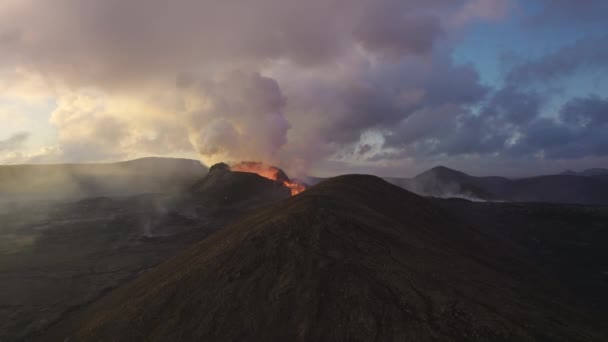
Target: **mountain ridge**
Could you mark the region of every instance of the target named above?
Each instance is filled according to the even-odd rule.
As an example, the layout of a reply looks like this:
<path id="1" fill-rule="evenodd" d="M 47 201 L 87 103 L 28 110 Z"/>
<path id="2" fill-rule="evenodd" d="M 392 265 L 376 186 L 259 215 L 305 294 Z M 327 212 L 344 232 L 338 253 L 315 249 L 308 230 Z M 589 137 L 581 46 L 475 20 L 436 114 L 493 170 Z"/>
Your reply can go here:
<path id="1" fill-rule="evenodd" d="M 586 169 L 582 171 L 578 172 L 570 170 L 566 170 L 559 175 L 565 175 L 584 176 L 589 177 L 604 176 L 608 176 L 608 169 L 604 168 L 589 168 L 591 169 Z"/>
<path id="2" fill-rule="evenodd" d="M 44 199 L 75 199 L 87 197 L 106 196 L 120 196 L 146 193 L 176 191 L 185 189 L 205 175 L 207 168 L 198 161 L 189 159 L 150 157 L 113 163 L 48 164 L 38 164 L 4 165 L 0 166 L 0 200 L 4 197 L 13 200 Z"/>
<path id="3" fill-rule="evenodd" d="M 442 166 L 438 166 L 424 172 L 412 178 L 387 178 L 387 180 L 406 189 L 425 196 L 438 197 L 458 197 L 472 200 L 493 201 L 568 203 L 595 204 L 608 204 L 608 184 L 606 176 L 600 175 L 591 177 L 576 175 L 545 175 L 515 179 L 497 176 L 472 176 L 465 173 Z"/>

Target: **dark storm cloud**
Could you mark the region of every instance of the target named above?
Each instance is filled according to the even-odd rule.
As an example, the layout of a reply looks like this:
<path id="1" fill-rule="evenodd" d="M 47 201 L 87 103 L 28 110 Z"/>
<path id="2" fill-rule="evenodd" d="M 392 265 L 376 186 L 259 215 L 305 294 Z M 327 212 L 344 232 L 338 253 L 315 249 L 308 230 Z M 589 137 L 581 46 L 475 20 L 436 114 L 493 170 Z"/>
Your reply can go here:
<path id="1" fill-rule="evenodd" d="M 600 126 L 608 123 L 608 100 L 601 98 L 596 95 L 585 98 L 575 98 L 568 102 L 562 109 L 560 114 L 564 122 L 580 127 Z"/>
<path id="2" fill-rule="evenodd" d="M 605 23 L 606 15 L 608 12 L 608 2 L 601 0 L 536 0 L 541 6 L 538 14 L 529 19 L 535 25 L 558 24 L 566 24 L 574 22 L 583 23 Z"/>
<path id="3" fill-rule="evenodd" d="M 19 132 L 13 134 L 7 138 L 2 140 L 0 140 L 0 152 L 13 150 L 19 148 L 26 142 L 29 137 L 30 134 L 26 132 Z"/>
<path id="4" fill-rule="evenodd" d="M 567 123 L 549 119 L 541 118 L 528 125 L 523 133 L 523 138 L 520 143 L 515 147 L 523 150 L 518 152 L 542 152 L 547 159 L 570 159 L 588 157 L 603 157 L 608 156 L 608 138 L 605 133 L 608 128 L 606 123 L 590 126 L 574 126 Z M 593 111 L 595 108 L 588 108 Z"/>
<path id="5" fill-rule="evenodd" d="M 565 104 L 560 111 L 561 123 L 556 125 L 566 126 L 569 132 L 564 134 L 565 143 L 553 147 L 552 149 L 548 149 L 548 153 L 556 157 L 587 156 L 608 156 L 608 127 L 608 98 L 602 98 L 598 96 L 591 96 L 589 97 L 572 99 Z"/>
<path id="6" fill-rule="evenodd" d="M 436 15 L 412 12 L 406 13 L 398 7 L 395 3 L 393 6 L 380 7 L 365 15 L 365 20 L 360 25 L 356 26 L 354 33 L 356 37 L 367 50 L 374 51 L 378 51 L 386 56 L 397 58 L 406 54 L 418 54 L 429 53 L 432 49 L 434 43 L 443 32 L 440 18 Z"/>
<path id="7" fill-rule="evenodd" d="M 372 150 L 373 148 L 372 146 L 368 144 L 360 145 L 356 152 L 359 155 L 364 155 Z"/>
<path id="8" fill-rule="evenodd" d="M 608 115 L 605 99 L 595 96 L 569 99 L 558 112 L 549 112 L 547 108 L 550 98 L 556 94 L 551 82 L 574 76 L 589 70 L 604 70 L 608 65 L 608 35 L 584 37 L 551 53 L 532 60 L 524 60 L 506 72 L 503 88 L 485 89 L 478 83 L 476 71 L 460 67 L 460 74 L 440 72 L 441 82 L 434 83 L 440 87 L 449 87 L 444 91 L 429 92 L 435 87 L 425 87 L 425 99 L 398 123 L 387 127 L 384 145 L 389 150 L 371 158 L 375 160 L 410 157 L 425 158 L 467 156 L 501 156 L 506 159 L 538 157 L 545 160 L 573 159 L 608 156 L 608 146 L 605 132 Z M 606 14 L 606 2 L 576 2 L 558 1 L 543 4 L 554 5 L 548 13 L 552 20 L 545 25 L 554 25 L 559 20 L 570 17 L 571 13 L 576 13 L 577 20 L 583 17 L 593 21 L 598 12 Z M 451 65 L 443 62 L 439 64 L 444 67 Z M 468 102 L 465 94 L 470 94 Z"/>
<path id="9" fill-rule="evenodd" d="M 392 128 L 391 134 L 387 136 L 386 143 L 387 147 L 403 148 L 407 147 L 418 155 L 433 155 L 442 154 L 451 155 L 492 153 L 503 149 L 513 132 L 513 128 L 519 124 L 528 121 L 537 116 L 541 101 L 537 95 L 524 93 L 509 87 L 497 91 L 485 100 L 485 104 L 481 104 L 489 90 L 480 85 L 477 77 L 469 76 L 468 78 L 458 77 L 443 79 L 442 92 L 447 96 L 437 96 L 441 101 L 433 101 L 420 108 L 409 117 L 401 122 L 399 126 Z M 480 106 L 478 113 L 474 113 L 471 108 L 472 103 Z M 463 72 L 457 72 L 452 76 L 459 76 Z M 464 75 L 469 75 L 475 71 L 470 70 Z M 452 84 L 453 89 L 447 88 L 448 84 Z M 460 93 L 467 96 L 453 96 Z"/>
<path id="10" fill-rule="evenodd" d="M 456 65 L 441 51 L 421 62 L 416 59 L 408 60 L 401 63 L 367 67 L 359 71 L 362 75 L 354 82 L 350 79 L 329 84 L 321 91 L 331 95 L 328 100 L 319 102 L 319 96 L 311 96 L 310 101 L 300 106 L 322 108 L 322 113 L 326 117 L 326 113 L 338 113 L 326 121 L 326 126 L 322 129 L 327 132 L 326 140 L 342 144 L 348 144 L 357 141 L 364 132 L 372 130 L 394 133 L 387 135 L 388 145 L 397 145 L 425 134 L 426 130 L 419 127 L 395 133 L 394 129 L 417 112 L 416 117 L 411 119 L 422 125 L 424 120 L 428 120 L 430 124 L 427 129 L 437 130 L 442 125 L 434 119 L 442 119 L 447 122 L 458 113 L 461 107 L 477 103 L 483 99 L 489 89 L 481 84 L 477 72 L 469 65 Z"/>
<path id="11" fill-rule="evenodd" d="M 578 71 L 582 71 L 600 67 L 608 67 L 608 35 L 600 37 L 590 37 L 581 39 L 571 44 L 567 45 L 552 53 L 535 60 L 529 61 L 517 66 L 507 74 L 506 80 L 511 84 L 516 85 L 526 84 L 532 82 L 538 82 L 540 83 L 554 80 L 560 77 L 567 76 Z"/>
<path id="12" fill-rule="evenodd" d="M 608 109 L 608 99 L 595 96 L 571 99 L 562 106 L 557 116 L 543 117 L 540 113 L 545 100 L 540 94 L 518 91 L 509 86 L 494 93 L 479 110 L 475 112 L 463 106 L 449 106 L 432 110 L 426 109 L 417 111 L 405 120 L 386 137 L 385 146 L 395 148 L 402 152 L 382 154 L 380 158 L 402 158 L 406 155 L 419 157 L 471 155 L 490 155 L 499 154 L 507 158 L 518 158 L 541 155 L 545 159 L 570 159 L 608 156 Z"/>

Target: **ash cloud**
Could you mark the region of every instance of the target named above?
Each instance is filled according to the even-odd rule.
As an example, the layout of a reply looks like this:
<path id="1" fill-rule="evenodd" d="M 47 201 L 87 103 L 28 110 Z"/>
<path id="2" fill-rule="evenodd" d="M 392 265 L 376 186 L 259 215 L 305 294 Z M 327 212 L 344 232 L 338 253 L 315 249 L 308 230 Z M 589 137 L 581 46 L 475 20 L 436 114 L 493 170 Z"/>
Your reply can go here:
<path id="1" fill-rule="evenodd" d="M 185 100 L 194 99 L 196 103 L 186 110 L 189 120 L 190 140 L 200 154 L 204 159 L 213 163 L 221 161 L 241 161 L 254 156 L 266 161 L 276 160 L 277 154 L 287 141 L 287 135 L 290 125 L 283 113 L 287 99 L 283 94 L 276 80 L 262 76 L 256 72 L 233 71 L 214 80 L 203 79 L 199 81 L 191 79 L 177 81 L 187 94 Z"/>

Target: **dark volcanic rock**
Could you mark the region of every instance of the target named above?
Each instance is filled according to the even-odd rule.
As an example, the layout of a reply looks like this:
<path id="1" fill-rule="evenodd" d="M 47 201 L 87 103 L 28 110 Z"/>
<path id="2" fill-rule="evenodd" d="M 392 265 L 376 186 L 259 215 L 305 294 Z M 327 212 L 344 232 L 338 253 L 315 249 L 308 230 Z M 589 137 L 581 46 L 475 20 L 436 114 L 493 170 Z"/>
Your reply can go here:
<path id="1" fill-rule="evenodd" d="M 143 272 L 174 256 L 218 229 L 259 207 L 290 196 L 290 191 L 281 185 L 253 174 L 235 173 L 215 165 L 208 176 L 200 175 L 198 184 L 187 191 L 165 194 L 147 194 L 129 197 L 99 197 L 67 202 L 37 201 L 0 204 L 0 341 L 27 341 L 62 319 L 69 313 L 87 305 L 112 289 L 125 284 Z M 153 160 L 133 162 L 138 167 L 146 163 L 152 168 L 160 164 Z M 43 335 L 43 340 L 54 340 Z M 151 172 L 164 173 L 163 169 Z M 159 182 L 159 190 L 165 190 Z"/>
<path id="2" fill-rule="evenodd" d="M 443 341 L 447 340 L 464 341 L 601 341 L 606 337 L 582 323 L 584 315 L 558 300 L 560 291 L 520 254 L 519 250 L 487 236 L 449 216 L 431 202 L 372 176 L 342 176 L 324 182 L 299 195 L 275 204 L 227 227 L 124 287 L 114 291 L 85 310 L 76 313 L 43 335 L 43 339 L 88 341 L 107 340 L 124 341 L 143 340 L 166 341 L 279 341 L 292 340 L 315 341 Z"/>
<path id="3" fill-rule="evenodd" d="M 221 205 L 248 200 L 261 202 L 265 202 L 269 200 L 287 198 L 290 194 L 290 190 L 282 185 L 282 183 L 262 177 L 254 173 L 242 172 L 233 172 L 227 164 L 221 163 L 212 166 L 208 174 L 191 188 L 193 194 L 199 198 L 203 197 L 217 205 Z"/>
<path id="4" fill-rule="evenodd" d="M 218 163 L 211 166 L 211 168 L 209 170 L 209 174 L 213 174 L 213 173 L 230 171 L 230 167 L 228 164 L 224 163 Z"/>
<path id="5" fill-rule="evenodd" d="M 535 203 L 487 203 L 434 199 L 435 203 L 459 218 L 479 227 L 484 233 L 505 238 L 527 250 L 544 272 L 549 273 L 564 287 L 569 288 L 570 296 L 581 304 L 597 312 L 594 316 L 600 320 L 608 316 L 608 252 L 608 206 Z"/>

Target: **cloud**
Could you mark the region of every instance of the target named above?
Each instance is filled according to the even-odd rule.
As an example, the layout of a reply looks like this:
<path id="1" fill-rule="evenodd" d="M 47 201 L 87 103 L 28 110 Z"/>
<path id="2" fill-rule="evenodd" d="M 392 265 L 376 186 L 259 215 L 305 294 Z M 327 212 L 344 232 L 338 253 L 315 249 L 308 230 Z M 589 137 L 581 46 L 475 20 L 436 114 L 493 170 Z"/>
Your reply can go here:
<path id="1" fill-rule="evenodd" d="M 438 50 L 425 59 L 411 58 L 403 60 L 399 63 L 380 64 L 360 63 L 355 62 L 341 66 L 348 71 L 340 75 L 328 78 L 323 74 L 286 87 L 286 94 L 289 100 L 287 111 L 294 130 L 295 140 L 313 141 L 318 145 L 326 146 L 319 151 L 326 154 L 337 153 L 339 149 L 356 143 L 368 132 L 378 132 L 385 137 L 387 148 L 399 148 L 411 141 L 428 133 L 425 129 L 434 130 L 442 126 L 433 118 L 441 118 L 447 122 L 452 120 L 463 108 L 482 100 L 489 89 L 480 84 L 477 72 L 470 65 L 455 65 L 442 50 Z M 422 130 L 425 121 L 430 123 Z"/>
<path id="2" fill-rule="evenodd" d="M 287 141 L 287 135 L 290 125 L 283 113 L 287 101 L 275 79 L 262 76 L 256 72 L 233 71 L 215 79 L 189 80 L 184 86 L 188 99 L 197 99 L 196 104 L 187 109 L 188 125 L 191 141 L 204 160 L 208 162 L 229 161 L 239 161 L 253 158 L 268 161 L 276 161 L 277 154 Z"/>
<path id="3" fill-rule="evenodd" d="M 23 145 L 28 139 L 30 134 L 27 132 L 19 132 L 13 134 L 4 140 L 0 140 L 0 152 L 11 151 L 15 150 L 23 146 Z"/>
<path id="4" fill-rule="evenodd" d="M 428 54 L 432 49 L 434 43 L 443 32 L 440 18 L 433 14 L 415 11 L 404 12 L 397 3 L 392 3 L 391 6 L 379 7 L 374 8 L 364 16 L 361 24 L 355 27 L 354 36 L 366 50 L 379 52 L 383 55 L 396 58 L 409 54 Z"/>
<path id="5" fill-rule="evenodd" d="M 407 155 L 422 158 L 445 156 L 483 156 L 487 157 L 500 156 L 506 160 L 515 158 L 526 159 L 536 156 L 546 160 L 564 160 L 594 157 L 608 157 L 608 137 L 605 133 L 608 128 L 608 119 L 606 115 L 608 108 L 608 99 L 595 96 L 571 99 L 563 105 L 557 117 L 544 117 L 539 114 L 544 102 L 540 96 L 528 93 L 523 93 L 506 88 L 495 93 L 486 106 L 476 113 L 457 107 L 444 107 L 433 111 L 423 110 L 415 113 L 402 123 L 394 135 L 388 138 L 385 145 L 395 149 L 374 158 L 402 158 Z"/>
<path id="6" fill-rule="evenodd" d="M 562 120 L 567 123 L 575 125 L 577 127 L 596 127 L 608 124 L 608 100 L 595 95 L 584 98 L 575 98 L 566 103 L 563 107 L 560 113 Z"/>
<path id="7" fill-rule="evenodd" d="M 608 13 L 608 3 L 603 0 L 580 0 L 576 1 L 566 0 L 537 0 L 537 3 L 541 5 L 537 15 L 531 17 L 530 19 L 533 25 L 567 24 L 578 23 L 591 24 L 598 23 L 605 24 L 606 13 Z"/>
<path id="8" fill-rule="evenodd" d="M 94 161 L 123 159 L 152 154 L 163 154 L 182 151 L 190 151 L 192 147 L 188 139 L 186 124 L 179 117 L 168 114 L 168 108 L 175 108 L 152 98 L 108 97 L 99 91 L 83 91 L 63 93 L 57 100 L 57 106 L 51 116 L 50 123 L 57 129 L 58 145 L 56 149 L 48 150 L 58 157 L 57 150 L 61 151 L 61 161 Z"/>
<path id="9" fill-rule="evenodd" d="M 257 0 L 244 6 L 240 1 L 181 0 L 168 3 L 164 1 L 62 0 L 44 4 L 31 0 L 9 0 L 0 4 L 0 70 L 8 70 L 16 81 L 26 75 L 33 81 L 24 86 L 12 87 L 15 92 L 48 91 L 58 104 L 50 122 L 57 131 L 58 146 L 67 161 L 121 158 L 148 152 L 159 154 L 195 149 L 205 158 L 258 158 L 285 161 L 297 152 L 300 165 L 330 154 L 354 142 L 366 131 L 396 124 L 425 102 L 452 102 L 466 96 L 472 102 L 478 95 L 477 74 L 469 67 L 441 66 L 449 57 L 449 36 L 471 21 L 497 18 L 502 11 L 501 1 L 484 2 L 467 0 L 400 1 L 394 0 L 328 0 Z M 392 70 L 407 78 L 403 80 L 390 76 Z M 450 84 L 445 86 L 441 75 L 445 72 Z"/>
<path id="10" fill-rule="evenodd" d="M 477 13 L 471 9 L 480 6 L 478 1 L 457 0 L 453 1 L 339 0 L 313 0 L 309 1 L 283 0 L 257 0 L 246 5 L 238 1 L 181 0 L 168 3 L 161 0 L 134 0 L 130 1 L 106 0 L 63 0 L 41 4 L 35 0 L 9 1 L 0 6 L 0 48 L 3 52 L 0 63 L 17 64 L 52 75 L 72 84 L 105 85 L 114 86 L 166 77 L 173 78 L 176 72 L 225 67 L 262 66 L 272 61 L 286 60 L 302 66 L 312 66 L 336 62 L 358 45 L 373 54 L 391 54 L 399 57 L 409 54 L 428 53 L 453 15 L 461 14 L 465 7 L 468 14 L 462 17 L 469 21 L 488 16 L 484 11 Z"/>
<path id="11" fill-rule="evenodd" d="M 468 2 L 458 11 L 453 14 L 450 19 L 450 26 L 455 27 L 459 27 L 467 24 L 473 20 L 483 19 L 486 20 L 499 20 L 508 14 L 515 6 L 512 1 L 506 0 L 474 0 Z"/>
<path id="12" fill-rule="evenodd" d="M 507 82 L 514 85 L 527 84 L 531 82 L 535 82 L 539 83 L 556 80 L 560 77 L 567 76 L 579 71 L 591 70 L 608 66 L 608 35 L 599 37 L 585 37 L 571 44 L 562 47 L 554 52 L 534 60 L 529 61 L 517 66 L 510 71 L 506 78 Z"/>
<path id="13" fill-rule="evenodd" d="M 255 0 L 245 4 L 241 1 L 182 0 L 169 2 L 158 0 L 60 0 L 42 3 L 34 0 L 8 0 L 0 3 L 0 88 L 15 97 L 31 94 L 57 102 L 50 121 L 57 134 L 57 144 L 35 155 L 36 160 L 45 160 L 44 153 L 64 161 L 89 161 L 119 159 L 149 154 L 168 154 L 194 151 L 207 163 L 223 160 L 256 159 L 304 170 L 325 159 L 378 163 L 395 167 L 396 160 L 407 160 L 407 164 L 438 158 L 528 158 L 539 154 L 547 158 L 573 158 L 605 155 L 605 141 L 598 128 L 605 128 L 603 98 L 581 98 L 568 101 L 557 117 L 542 117 L 548 99 L 527 87 L 534 82 L 546 83 L 582 70 L 605 66 L 607 37 L 584 38 L 549 55 L 517 65 L 508 73 L 506 85 L 499 89 L 482 83 L 478 72 L 472 65 L 455 63 L 452 59 L 453 48 L 468 24 L 480 20 L 501 20 L 515 5 L 509 0 Z M 554 21 L 569 10 L 593 18 L 593 11 L 559 0 L 550 10 Z"/>

